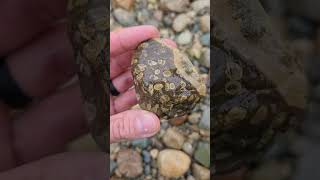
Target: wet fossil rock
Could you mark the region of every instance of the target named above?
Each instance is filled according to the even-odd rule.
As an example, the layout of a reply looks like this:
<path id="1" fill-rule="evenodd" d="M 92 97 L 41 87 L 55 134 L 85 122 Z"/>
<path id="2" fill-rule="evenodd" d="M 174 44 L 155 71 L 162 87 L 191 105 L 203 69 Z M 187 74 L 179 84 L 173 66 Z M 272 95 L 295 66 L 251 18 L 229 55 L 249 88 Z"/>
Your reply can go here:
<path id="1" fill-rule="evenodd" d="M 103 151 L 108 151 L 109 144 L 107 144 L 109 132 L 107 133 L 108 125 L 106 120 L 109 119 L 109 110 L 108 106 L 109 100 L 109 91 L 108 84 L 109 74 L 108 70 L 109 64 L 106 55 L 109 48 L 107 36 L 109 32 L 109 27 L 108 14 L 109 4 L 104 0 L 69 0 L 68 4 L 69 20 L 69 31 L 70 39 L 74 49 L 74 55 L 76 63 L 78 67 L 78 76 L 82 93 L 85 112 L 91 128 L 92 135 Z"/>
<path id="2" fill-rule="evenodd" d="M 201 97 L 206 94 L 206 87 L 199 74 L 187 56 L 179 52 L 180 51 L 165 44 L 158 39 L 151 39 L 139 45 L 133 57 L 132 64 L 132 72 L 134 80 L 134 83 L 140 107 L 143 109 L 153 112 L 162 118 L 166 118 L 170 119 L 176 117 L 182 116 L 190 112 L 199 101 Z"/>
<path id="3" fill-rule="evenodd" d="M 215 166 L 213 170 L 218 174 L 228 172 L 251 163 L 259 158 L 270 146 L 274 138 L 278 133 L 291 127 L 295 120 L 301 118 L 306 102 L 306 82 L 303 71 L 296 56 L 292 55 L 290 52 L 270 26 L 268 18 L 258 0 L 215 0 L 212 5 L 214 13 L 212 17 L 213 30 L 212 59 L 212 65 L 210 78 L 211 86 L 211 94 L 210 98 L 211 104 L 212 137 L 211 141 L 213 148 L 214 156 L 212 160 Z"/>

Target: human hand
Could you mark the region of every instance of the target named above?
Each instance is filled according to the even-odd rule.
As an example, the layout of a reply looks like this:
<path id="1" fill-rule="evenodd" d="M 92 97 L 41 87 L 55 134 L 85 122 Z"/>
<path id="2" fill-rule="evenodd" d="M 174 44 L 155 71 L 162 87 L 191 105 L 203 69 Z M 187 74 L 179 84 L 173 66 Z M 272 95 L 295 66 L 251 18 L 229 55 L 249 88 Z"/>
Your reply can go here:
<path id="1" fill-rule="evenodd" d="M 159 37 L 159 33 L 157 29 L 152 26 L 148 26 L 139 26 L 121 29 L 118 31 L 110 33 L 110 78 L 114 86 L 120 93 L 118 97 L 110 96 L 110 142 L 112 143 L 124 140 L 130 140 L 152 136 L 158 132 L 160 128 L 160 122 L 158 117 L 154 114 L 150 112 L 142 110 L 127 110 L 133 105 L 137 104 L 136 93 L 133 87 L 133 80 L 130 68 L 133 52 L 139 44 L 146 40 Z M 164 42 L 172 46 L 176 46 L 172 40 L 165 39 Z"/>
<path id="2" fill-rule="evenodd" d="M 107 155 L 103 153 L 83 153 L 65 152 L 65 146 L 74 139 L 88 132 L 88 126 L 83 113 L 79 87 L 77 83 L 62 89 L 58 89 L 76 73 L 73 61 L 72 49 L 67 36 L 65 23 L 67 0 L 42 0 L 20 1 L 12 0 L 0 2 L 0 57 L 4 57 L 13 77 L 24 93 L 33 98 L 35 102 L 29 105 L 25 111 L 17 116 L 11 116 L 11 109 L 0 101 L 0 179 L 17 180 L 40 179 L 44 180 L 55 179 L 100 179 L 105 179 L 107 166 Z"/>

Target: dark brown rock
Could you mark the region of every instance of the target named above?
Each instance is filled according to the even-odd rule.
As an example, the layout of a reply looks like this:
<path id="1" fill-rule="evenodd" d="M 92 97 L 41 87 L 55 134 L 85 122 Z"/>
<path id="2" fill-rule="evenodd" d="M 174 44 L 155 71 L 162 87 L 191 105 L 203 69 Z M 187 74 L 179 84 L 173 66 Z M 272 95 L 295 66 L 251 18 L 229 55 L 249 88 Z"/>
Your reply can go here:
<path id="1" fill-rule="evenodd" d="M 155 113 L 160 117 L 171 119 L 172 118 L 183 116 L 190 112 L 199 101 L 206 93 L 206 87 L 199 74 L 187 56 L 179 52 L 180 51 L 165 44 L 158 39 L 152 39 L 141 44 L 137 49 L 132 61 L 132 72 L 138 100 L 141 108 Z"/>

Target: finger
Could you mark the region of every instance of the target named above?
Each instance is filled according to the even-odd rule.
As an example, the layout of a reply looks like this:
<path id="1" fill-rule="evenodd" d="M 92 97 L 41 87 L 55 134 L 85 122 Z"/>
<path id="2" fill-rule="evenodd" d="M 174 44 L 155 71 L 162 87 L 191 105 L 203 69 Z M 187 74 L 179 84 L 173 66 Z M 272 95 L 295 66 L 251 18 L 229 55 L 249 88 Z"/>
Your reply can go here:
<path id="1" fill-rule="evenodd" d="M 133 50 L 132 50 L 115 57 L 111 57 L 110 68 L 110 78 L 112 79 L 120 74 L 124 72 L 128 69 L 131 64 L 132 54 L 133 56 Z"/>
<path id="2" fill-rule="evenodd" d="M 65 0 L 30 0 L 26 1 L 16 0 L 6 0 L 0 2 L 0 20 L 1 24 L 0 33 L 0 56 L 6 55 L 10 51 L 19 47 L 34 38 L 34 36 L 41 32 L 45 31 L 52 23 L 61 18 L 65 17 L 66 13 L 67 1 Z"/>
<path id="3" fill-rule="evenodd" d="M 50 157 L 18 167 L 4 173 L 0 174 L 0 179 L 13 180 L 33 180 L 37 179 L 46 180 L 55 180 L 59 179 L 64 180 L 69 180 L 102 179 L 107 179 L 108 159 L 105 153 L 92 152 L 92 153 L 74 153 L 69 152 Z"/>
<path id="4" fill-rule="evenodd" d="M 88 125 L 84 115 L 83 110 L 80 89 L 78 85 L 73 85 L 68 87 L 62 91 L 50 96 L 42 101 L 38 104 L 33 106 L 29 109 L 19 118 L 14 121 L 13 132 L 15 138 L 14 143 L 15 151 L 18 157 L 17 158 L 21 163 L 36 160 L 49 154 L 57 153 L 62 151 L 67 143 L 73 139 L 88 132 Z"/>
<path id="5" fill-rule="evenodd" d="M 133 78 L 131 72 L 131 70 L 127 70 L 126 72 L 120 75 L 112 80 L 113 85 L 114 85 L 118 92 L 122 93 L 126 91 L 131 87 L 133 86 Z"/>
<path id="6" fill-rule="evenodd" d="M 168 38 L 161 40 L 166 44 L 172 47 L 176 48 L 177 46 L 175 42 L 170 39 L 166 39 Z"/>
<path id="7" fill-rule="evenodd" d="M 159 31 L 153 26 L 148 25 L 144 25 L 142 26 L 138 26 L 121 29 L 119 31 L 110 33 L 110 55 L 113 56 L 117 56 L 131 50 L 133 50 L 142 42 L 151 38 L 154 38 L 159 37 Z"/>
<path id="8" fill-rule="evenodd" d="M 67 32 L 65 23 L 60 23 L 45 34 L 44 34 L 26 46 L 16 51 L 6 59 L 10 70 L 14 78 L 26 94 L 32 97 L 41 97 L 46 96 L 53 91 L 60 85 L 72 77 L 75 73 L 75 65 L 73 61 L 72 47 L 68 40 Z"/>
<path id="9" fill-rule="evenodd" d="M 137 104 L 137 101 L 135 89 L 130 89 L 118 97 L 114 98 L 115 97 L 110 97 L 110 113 L 111 115 L 117 113 L 124 111 L 128 109 L 134 105 Z"/>
<path id="10" fill-rule="evenodd" d="M 158 117 L 154 114 L 150 112 L 142 110 L 130 110 L 111 116 L 110 121 L 110 141 L 111 143 L 118 142 L 122 140 L 131 140 L 135 139 L 148 137 L 152 136 L 158 132 L 160 128 L 160 122 Z"/>
<path id="11" fill-rule="evenodd" d="M 110 66 L 110 75 L 111 79 L 112 79 L 125 71 L 126 71 L 131 64 L 132 58 L 134 51 L 132 50 L 130 51 L 129 51 L 116 57 L 112 57 L 111 59 Z M 177 46 L 175 42 L 169 39 L 163 39 L 162 41 L 172 47 L 176 48 Z"/>

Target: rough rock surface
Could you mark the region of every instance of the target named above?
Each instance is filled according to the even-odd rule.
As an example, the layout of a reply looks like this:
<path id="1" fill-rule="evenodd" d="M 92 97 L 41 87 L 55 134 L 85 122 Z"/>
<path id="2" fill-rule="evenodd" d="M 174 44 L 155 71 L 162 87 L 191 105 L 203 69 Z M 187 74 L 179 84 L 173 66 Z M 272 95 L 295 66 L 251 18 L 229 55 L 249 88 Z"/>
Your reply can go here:
<path id="1" fill-rule="evenodd" d="M 169 119 L 182 116 L 190 112 L 199 101 L 201 97 L 205 96 L 206 92 L 206 87 L 198 72 L 190 61 L 187 56 L 183 54 L 177 49 L 169 46 L 157 39 L 153 39 L 145 42 L 138 46 L 132 61 L 132 74 L 139 104 L 141 108 L 155 113 L 160 117 Z"/>

